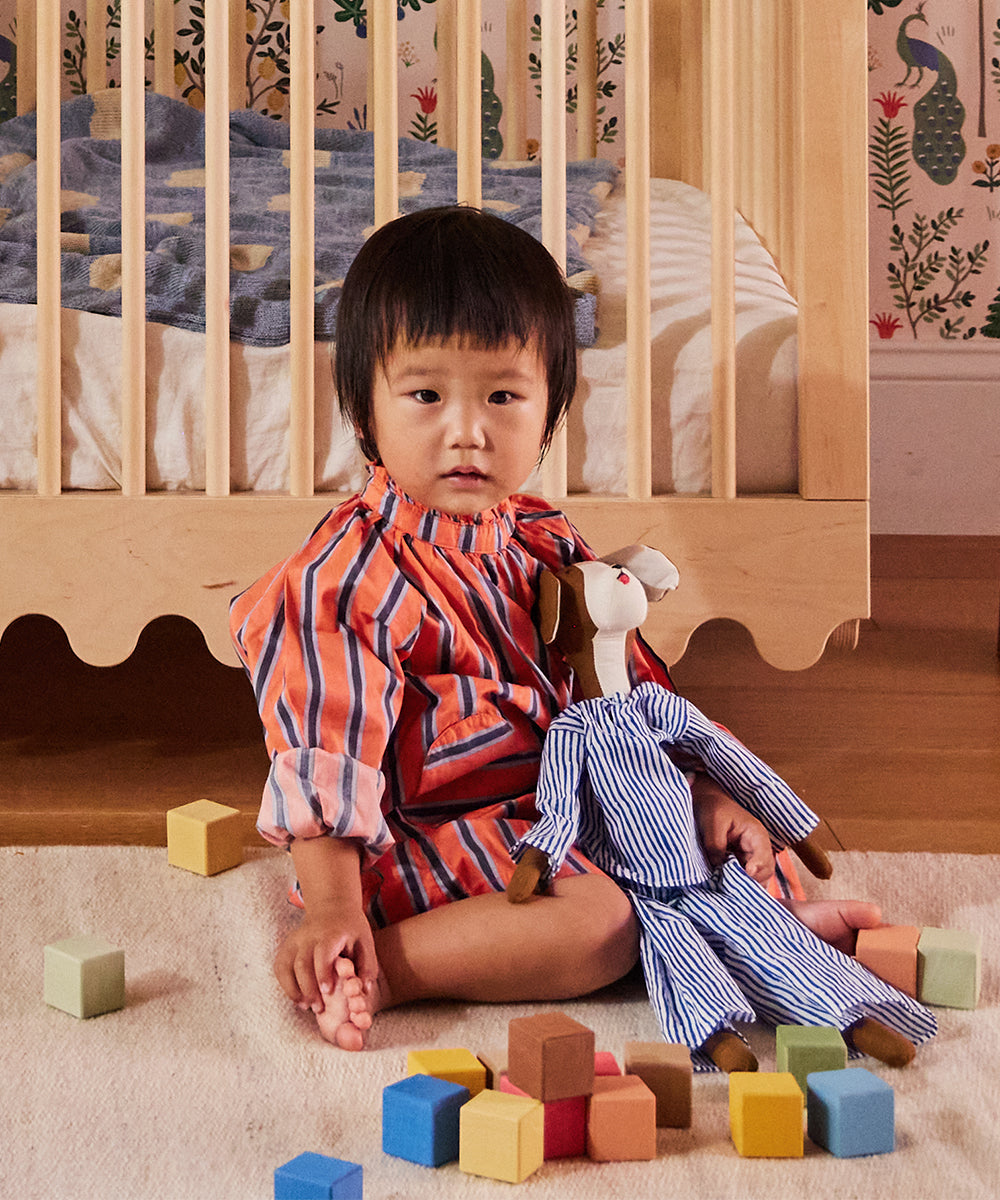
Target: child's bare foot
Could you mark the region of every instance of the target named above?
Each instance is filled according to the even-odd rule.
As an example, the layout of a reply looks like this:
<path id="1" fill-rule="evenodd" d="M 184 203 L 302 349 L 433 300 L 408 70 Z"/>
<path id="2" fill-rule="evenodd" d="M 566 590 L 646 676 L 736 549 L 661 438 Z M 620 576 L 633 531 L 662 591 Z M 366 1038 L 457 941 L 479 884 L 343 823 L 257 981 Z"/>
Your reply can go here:
<path id="1" fill-rule="evenodd" d="M 325 1008 L 316 1015 L 318 1029 L 324 1038 L 346 1050 L 358 1051 L 364 1048 L 366 1031 L 372 1026 L 374 1008 L 372 994 L 366 993 L 362 980 L 356 975 L 353 961 L 344 957 L 339 957 L 334 961 L 335 981 L 334 990 L 325 996 Z"/>

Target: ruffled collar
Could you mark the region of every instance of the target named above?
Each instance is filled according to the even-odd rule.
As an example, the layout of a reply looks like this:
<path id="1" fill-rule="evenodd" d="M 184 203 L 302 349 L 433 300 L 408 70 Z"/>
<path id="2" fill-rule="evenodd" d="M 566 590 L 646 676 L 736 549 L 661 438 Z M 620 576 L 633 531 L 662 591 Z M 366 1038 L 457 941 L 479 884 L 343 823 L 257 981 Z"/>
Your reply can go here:
<path id="1" fill-rule="evenodd" d="M 515 526 L 515 506 L 509 498 L 493 508 L 478 513 L 465 515 L 448 514 L 427 507 L 414 500 L 401 490 L 382 465 L 371 465 L 369 479 L 361 494 L 361 502 L 379 516 L 384 524 L 401 536 L 408 536 L 441 547 L 473 553 L 494 553 L 504 549 L 513 534 Z"/>

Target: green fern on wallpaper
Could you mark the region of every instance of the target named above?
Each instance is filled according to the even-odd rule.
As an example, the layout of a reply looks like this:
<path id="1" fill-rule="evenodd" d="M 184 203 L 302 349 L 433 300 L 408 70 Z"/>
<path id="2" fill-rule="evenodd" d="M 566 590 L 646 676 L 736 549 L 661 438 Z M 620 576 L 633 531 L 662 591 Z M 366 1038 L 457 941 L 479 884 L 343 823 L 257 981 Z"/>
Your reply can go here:
<path id="1" fill-rule="evenodd" d="M 62 58 L 63 74 L 67 78 L 72 96 L 86 93 L 86 66 L 87 48 L 85 27 L 82 18 L 74 9 L 70 9 L 67 15 L 65 30 L 67 44 L 64 48 Z M 113 31 L 120 30 L 120 0 L 113 0 L 106 7 L 105 57 L 108 64 L 115 62 L 120 54 L 121 44 Z M 147 41 L 145 57 L 149 58 L 150 46 Z"/>
<path id="2" fill-rule="evenodd" d="M 941 249 L 964 215 L 964 209 L 951 207 L 930 220 L 923 214 L 915 214 L 909 231 L 905 232 L 900 224 L 894 224 L 889 241 L 890 250 L 897 257 L 887 265 L 889 285 L 894 295 L 894 305 L 905 314 L 915 339 L 920 325 L 937 325 L 940 336 L 947 339 L 968 338 L 975 334 L 975 328 L 964 329 L 966 314 L 976 299 L 975 293 L 964 287 L 966 281 L 982 272 L 987 262 L 989 241 L 978 243 L 970 250 L 963 250 L 953 244 L 945 254 Z"/>
<path id="3" fill-rule="evenodd" d="M 999 95 L 1000 93 L 1000 57 L 994 56 L 991 61 L 992 69 L 991 76 Z M 993 39 L 996 46 L 1000 49 L 1000 18 L 996 23 L 996 27 L 993 31 Z"/>
<path id="4" fill-rule="evenodd" d="M 607 114 L 607 104 L 601 104 L 601 98 L 607 100 L 613 97 L 617 89 L 617 83 L 607 75 L 610 70 L 624 62 L 625 52 L 625 34 L 617 34 L 611 39 L 597 38 L 597 95 L 598 143 L 613 144 L 618 134 L 618 120 L 615 116 L 605 119 Z M 535 94 L 540 96 L 541 62 L 539 55 L 533 51 L 529 53 L 529 76 L 535 83 Z M 578 47 L 575 41 L 570 40 L 567 48 L 566 63 L 566 75 L 575 75 L 578 61 Z M 577 83 L 573 83 L 566 91 L 566 111 L 571 114 L 576 112 L 578 91 Z M 530 37 L 533 42 L 541 43 L 541 16 L 535 13 L 530 28 Z M 577 33 L 576 9 L 566 16 L 566 39 L 572 39 Z M 604 7 L 604 0 L 598 0 L 598 8 Z"/>

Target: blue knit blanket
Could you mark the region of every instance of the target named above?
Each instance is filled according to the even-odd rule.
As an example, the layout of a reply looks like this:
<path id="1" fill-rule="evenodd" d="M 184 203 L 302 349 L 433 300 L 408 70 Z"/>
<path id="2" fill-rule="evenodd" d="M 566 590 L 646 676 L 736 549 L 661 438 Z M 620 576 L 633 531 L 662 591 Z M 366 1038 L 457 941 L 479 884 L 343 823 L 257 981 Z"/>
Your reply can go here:
<path id="1" fill-rule="evenodd" d="M 231 339 L 261 347 L 289 342 L 289 127 L 250 110 L 230 114 Z M 205 329 L 204 174 L 204 114 L 183 103 L 151 93 L 146 95 L 146 271 L 147 319 L 193 330 Z M 61 113 L 62 303 L 66 307 L 120 316 L 121 142 L 95 116 L 95 100 L 86 95 L 64 102 Z M 365 131 L 319 130 L 316 135 L 315 339 L 333 340 L 341 281 L 372 223 L 373 142 Z M 35 303 L 36 126 L 34 113 L 0 124 L 0 301 Z M 406 137 L 399 141 L 401 212 L 455 202 L 456 153 Z M 483 205 L 541 238 L 541 182 L 539 164 L 505 165 L 487 160 L 483 166 Z M 567 229 L 591 229 L 600 203 L 596 185 L 613 182 L 617 168 L 604 160 L 570 163 L 567 185 Z M 586 345 L 594 338 L 594 296 L 587 294 L 578 299 L 578 337 Z M 567 237 L 567 275 L 587 269 L 573 232 Z"/>

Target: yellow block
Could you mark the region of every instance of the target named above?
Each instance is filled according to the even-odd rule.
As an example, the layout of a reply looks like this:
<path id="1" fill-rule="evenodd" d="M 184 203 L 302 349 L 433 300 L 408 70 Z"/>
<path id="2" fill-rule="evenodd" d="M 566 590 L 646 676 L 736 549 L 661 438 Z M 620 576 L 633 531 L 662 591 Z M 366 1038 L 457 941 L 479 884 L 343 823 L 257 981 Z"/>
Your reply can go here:
<path id="1" fill-rule="evenodd" d="M 407 1075 L 423 1074 L 467 1087 L 472 1098 L 486 1088 L 486 1067 L 470 1050 L 461 1048 L 429 1049 L 409 1051 L 407 1057 Z"/>
<path id="2" fill-rule="evenodd" d="M 202 799 L 168 811 L 166 815 L 168 864 L 206 876 L 213 875 L 243 862 L 242 820 L 238 810 L 206 799 Z"/>
<path id="3" fill-rule="evenodd" d="M 731 1136 L 738 1153 L 745 1157 L 803 1157 L 804 1102 L 802 1091 L 791 1072 L 764 1073 L 735 1072 L 729 1075 L 729 1099 Z"/>
<path id="4" fill-rule="evenodd" d="M 541 1166 L 544 1160 L 544 1108 L 541 1102 L 533 1099 L 495 1091 L 483 1090 L 460 1109 L 460 1133 L 459 1166 L 463 1172 L 519 1184 Z"/>

